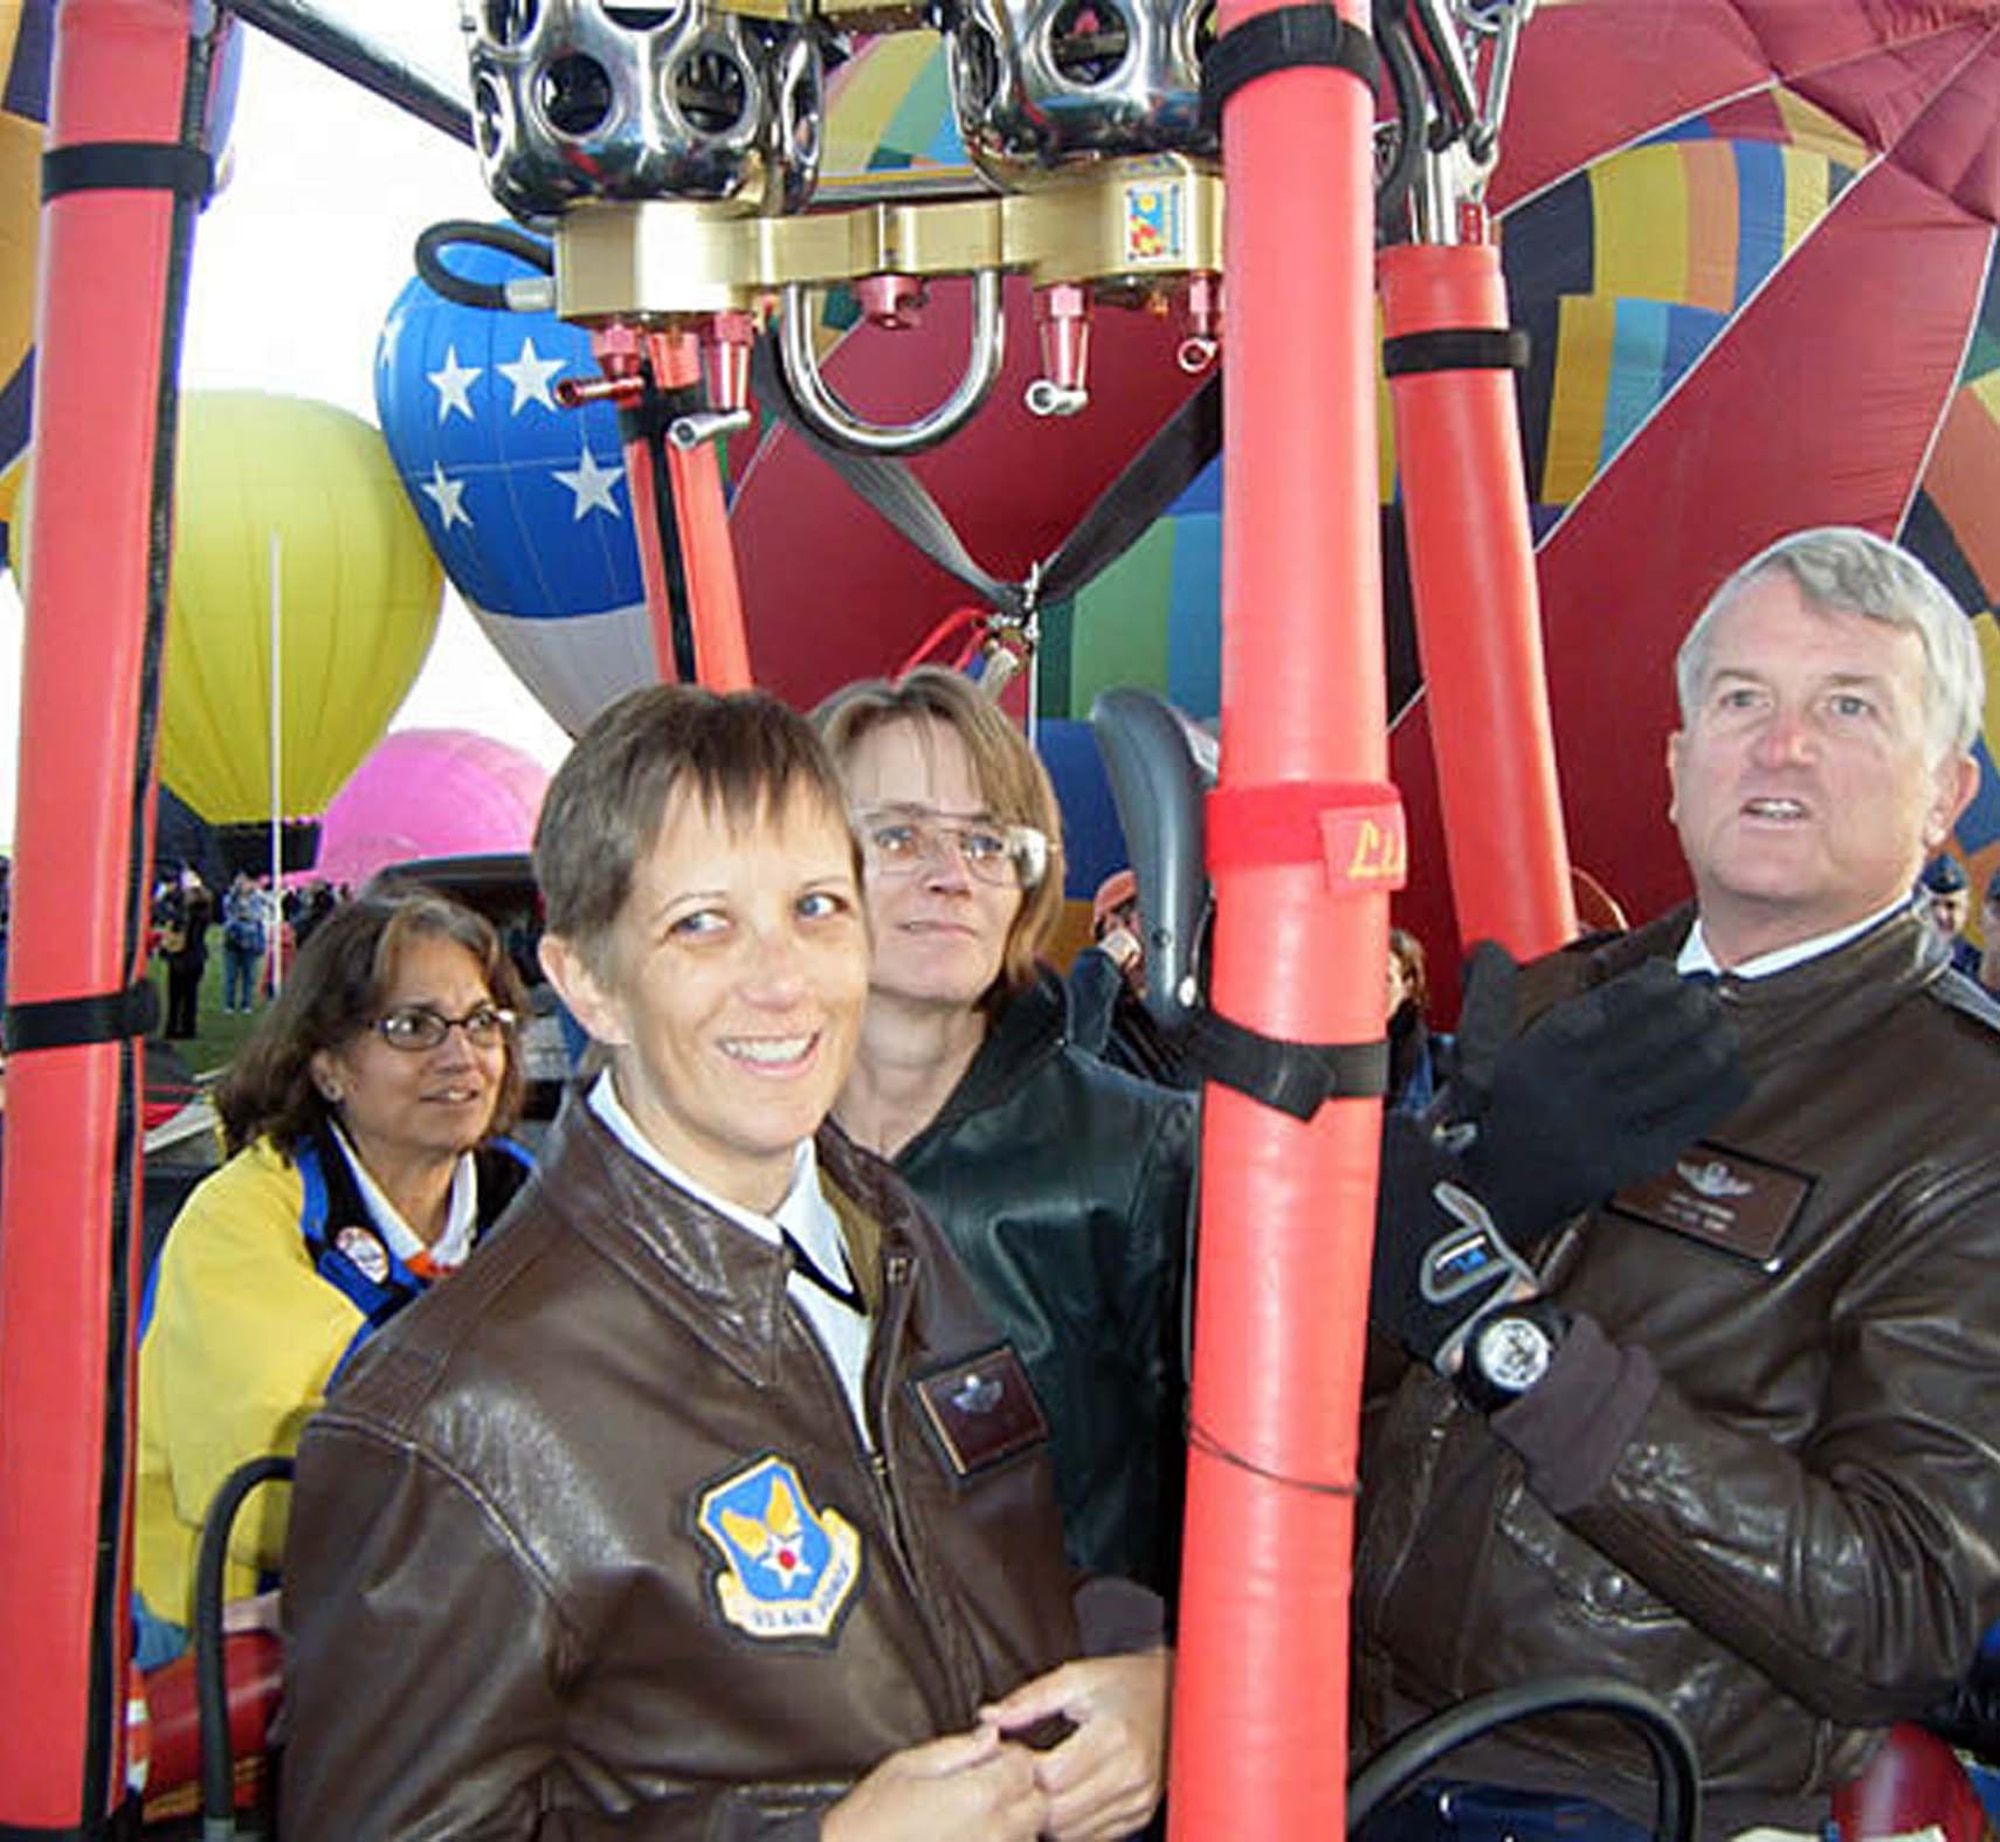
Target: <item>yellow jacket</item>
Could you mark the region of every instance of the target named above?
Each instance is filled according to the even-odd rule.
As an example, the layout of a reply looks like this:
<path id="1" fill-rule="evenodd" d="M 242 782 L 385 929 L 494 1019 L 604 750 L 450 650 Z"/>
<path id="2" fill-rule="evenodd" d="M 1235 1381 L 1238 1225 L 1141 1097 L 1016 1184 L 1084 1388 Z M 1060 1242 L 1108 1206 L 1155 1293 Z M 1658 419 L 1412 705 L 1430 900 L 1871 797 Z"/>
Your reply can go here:
<path id="1" fill-rule="evenodd" d="M 149 1611 L 188 1626 L 200 1528 L 214 1493 L 237 1465 L 267 1452 L 290 1453 L 347 1354 L 423 1288 L 373 1234 L 342 1157 L 327 1141 L 307 1140 L 292 1161 L 262 1139 L 232 1159 L 194 1190 L 168 1233 L 145 1303 L 139 1349 L 134 1579 Z M 268 1485 L 245 1504 L 235 1523 L 224 1597 L 251 1594 L 282 1557 L 289 1490 Z M 478 1153 L 480 1230 L 490 1226 L 526 1175 L 527 1159 L 519 1148 L 501 1140 Z"/>

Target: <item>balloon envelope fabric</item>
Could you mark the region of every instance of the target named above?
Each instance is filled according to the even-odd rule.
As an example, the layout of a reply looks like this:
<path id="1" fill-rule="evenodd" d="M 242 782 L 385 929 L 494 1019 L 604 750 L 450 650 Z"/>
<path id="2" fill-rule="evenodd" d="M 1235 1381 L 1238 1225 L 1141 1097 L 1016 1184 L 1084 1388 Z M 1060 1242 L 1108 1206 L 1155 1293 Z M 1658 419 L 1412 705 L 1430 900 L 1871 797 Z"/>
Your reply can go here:
<path id="1" fill-rule="evenodd" d="M 1681 0 L 1574 0 L 1540 10 L 1525 34 L 1494 191 L 1515 311 L 1544 346 L 1522 394 L 1557 747 L 1576 854 L 1636 913 L 1654 912 L 1685 893 L 1685 875 L 1668 821 L 1660 739 L 1675 725 L 1671 658 L 1695 612 L 1731 569 L 1787 530 L 1854 523 L 1909 545 L 1953 588 L 1990 653 L 2000 548 L 1994 253 L 2000 209 L 2000 5 L 1993 0 Z M 2000 798 L 1984 743 L 1981 793 L 1958 827 L 1958 848 L 1982 870 L 2000 857 Z M 1395 738 L 1398 775 L 1428 743 L 1419 706 Z"/>
<path id="2" fill-rule="evenodd" d="M 41 167 L 53 53 L 56 0 L 0 0 L 0 566 L 9 560 L 9 528 L 25 478 L 34 376 L 33 335 L 41 203 Z M 244 34 L 237 22 L 226 20 L 210 81 L 205 140 L 218 155 L 226 144 L 241 75 Z"/>
<path id="3" fill-rule="evenodd" d="M 588 334 L 548 314 L 491 311 L 448 303 L 418 278 L 400 293 L 381 335 L 376 367 L 378 416 L 411 504 L 447 573 L 489 638 L 554 719 L 573 735 L 616 696 L 658 677 L 616 414 L 604 403 L 563 410 L 552 395 L 556 380 L 597 375 Z M 459 245 L 446 256 L 455 272 L 477 282 L 501 282 L 531 273 L 521 259 L 476 245 Z"/>
<path id="4" fill-rule="evenodd" d="M 53 34 L 54 0 L 0 0 L 0 561 L 6 560 L 5 531 L 28 443 L 33 376 L 32 347 L 40 198 L 40 170 Z"/>
<path id="5" fill-rule="evenodd" d="M 314 876 L 358 888 L 382 867 L 421 858 L 528 850 L 549 777 L 547 769 L 509 744 L 463 729 L 415 729 L 388 735 L 356 770 L 327 808 Z"/>
<path id="6" fill-rule="evenodd" d="M 1675 124 L 1655 139 L 1606 159 L 1512 208 L 1502 219 L 1504 266 L 1515 320 L 1531 334 L 1533 355 L 1520 392 L 1530 493 L 1541 530 L 1608 464 L 1802 239 L 1812 231 L 1869 160 L 1867 146 L 1803 99 L 1766 93 Z"/>
<path id="7" fill-rule="evenodd" d="M 830 78 L 823 170 L 832 185 L 848 175 L 944 165 L 972 171 L 953 115 L 944 49 L 935 32 L 921 31 L 886 35 L 873 41 Z"/>
<path id="8" fill-rule="evenodd" d="M 1189 717 L 1204 721 L 1220 713 L 1221 461 L 1210 464 L 1127 552 L 1066 604 L 1046 609 L 1036 662 L 1038 707 L 1051 716 L 1086 718 L 1099 691 L 1125 684 L 1156 691 Z"/>
<path id="9" fill-rule="evenodd" d="M 184 397 L 177 457 L 171 608 L 161 701 L 161 777 L 206 820 L 218 824 L 271 817 L 271 539 L 278 538 L 282 615 L 279 649 L 281 816 L 316 815 L 383 732 L 423 663 L 441 606 L 442 576 L 403 497 L 379 432 L 355 415 L 325 403 L 253 392 L 214 392 Z"/>
<path id="10" fill-rule="evenodd" d="M 1550 0 L 1527 26 L 1492 191 L 1515 319 L 1534 335 L 1534 360 L 1520 382 L 1525 457 L 1540 563 L 1555 720 L 1576 854 L 1639 913 L 1677 898 L 1685 883 L 1665 809 L 1660 740 L 1672 726 L 1671 653 L 1693 612 L 1729 568 L 1788 528 L 1849 521 L 1901 538 L 1953 586 L 1996 665 L 2000 642 L 1991 611 L 2000 563 L 2000 337 L 1991 259 L 2000 176 L 2000 3 L 1958 0 Z M 1038 687 L 1044 713 L 1081 716 L 1105 682 L 1143 683 L 1206 715 L 1217 687 L 1199 653 L 1219 629 L 1216 492 L 1205 480 L 1070 609 L 1045 609 Z M 830 171 L 960 161 L 939 70 L 913 39 L 892 68 L 872 49 L 847 72 L 856 130 L 828 148 Z M 1443 882 L 1422 699 L 1404 708 L 1396 744 L 1397 774 L 1418 826 L 1416 877 Z M 869 603 L 893 623 L 905 599 L 948 596 L 922 563 L 875 558 L 862 539 Z M 1990 768 L 1957 840 L 1978 874 L 2000 862 L 2000 795 Z M 1023 464 L 992 468 L 981 497 L 946 501 L 960 522 L 1024 516 Z M 1443 941 L 1453 932 L 1447 894 L 1427 930 Z M 1395 489 L 1385 416 L 1384 485 Z"/>

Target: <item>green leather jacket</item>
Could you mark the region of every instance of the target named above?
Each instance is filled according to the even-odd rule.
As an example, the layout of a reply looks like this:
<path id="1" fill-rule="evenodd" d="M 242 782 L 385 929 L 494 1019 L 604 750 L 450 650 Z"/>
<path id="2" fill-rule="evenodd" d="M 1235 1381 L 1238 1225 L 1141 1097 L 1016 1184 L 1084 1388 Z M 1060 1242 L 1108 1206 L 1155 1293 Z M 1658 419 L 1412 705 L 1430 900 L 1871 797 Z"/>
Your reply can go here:
<path id="1" fill-rule="evenodd" d="M 1016 1345 L 1052 1428 L 1051 1452 L 1069 1554 L 1077 1564 L 1166 1590 L 1171 1584 L 1184 1465 L 1181 1312 L 1195 1141 L 1193 1102 L 1110 1068 L 1072 1043 L 1064 982 L 1048 971 L 1002 1010 L 977 1057 L 936 1118 L 893 1161 L 959 1254 L 984 1305 Z"/>

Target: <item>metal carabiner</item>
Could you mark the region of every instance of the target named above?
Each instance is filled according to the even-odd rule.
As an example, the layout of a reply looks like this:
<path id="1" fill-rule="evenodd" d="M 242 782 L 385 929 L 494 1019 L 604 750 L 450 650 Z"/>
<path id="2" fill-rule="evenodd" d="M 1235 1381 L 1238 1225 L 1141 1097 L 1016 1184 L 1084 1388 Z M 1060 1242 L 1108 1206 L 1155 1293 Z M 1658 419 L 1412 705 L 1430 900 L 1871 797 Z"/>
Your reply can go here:
<path id="1" fill-rule="evenodd" d="M 1419 240 L 1448 244 L 1459 241 L 1462 208 L 1479 206 L 1498 160 L 1500 129 L 1511 81 L 1520 31 L 1537 0 L 1408 0 L 1424 43 L 1420 63 L 1428 80 L 1434 123 L 1413 197 Z M 1481 83 L 1471 42 L 1482 37 L 1494 41 Z"/>

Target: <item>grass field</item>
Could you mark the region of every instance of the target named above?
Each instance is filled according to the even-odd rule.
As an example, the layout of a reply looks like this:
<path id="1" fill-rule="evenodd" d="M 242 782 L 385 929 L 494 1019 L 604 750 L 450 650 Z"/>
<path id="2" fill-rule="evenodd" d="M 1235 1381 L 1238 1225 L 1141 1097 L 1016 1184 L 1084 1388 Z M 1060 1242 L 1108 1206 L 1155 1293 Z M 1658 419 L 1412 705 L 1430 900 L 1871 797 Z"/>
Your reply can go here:
<path id="1" fill-rule="evenodd" d="M 224 982 L 223 957 L 219 949 L 209 955 L 199 991 L 196 1038 L 177 1044 L 191 1074 L 200 1079 L 211 1078 L 225 1068 L 262 1013 L 263 1003 L 250 1015 L 225 1014 L 222 1008 Z M 149 972 L 157 992 L 161 1017 L 165 1016 L 166 982 L 164 967 L 155 959 Z"/>

